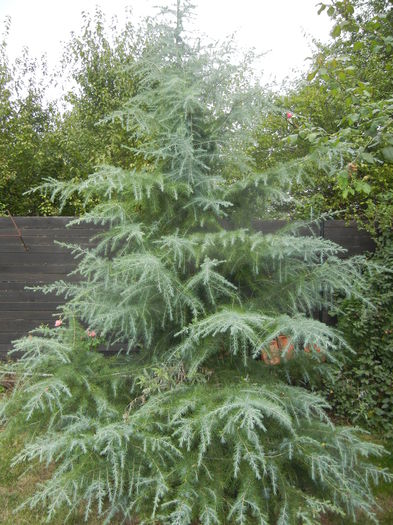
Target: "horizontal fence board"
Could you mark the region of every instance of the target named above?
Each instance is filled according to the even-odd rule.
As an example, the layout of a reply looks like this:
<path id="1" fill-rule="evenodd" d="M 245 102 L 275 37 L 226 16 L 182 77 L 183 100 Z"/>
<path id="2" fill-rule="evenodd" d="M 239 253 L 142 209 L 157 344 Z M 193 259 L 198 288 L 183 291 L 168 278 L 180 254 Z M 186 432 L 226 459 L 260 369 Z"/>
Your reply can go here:
<path id="1" fill-rule="evenodd" d="M 30 291 L 38 294 L 42 292 L 36 292 L 32 290 L 25 290 L 26 286 L 28 287 L 32 287 L 36 286 L 31 284 L 27 285 L 23 283 L 19 282 L 13 282 L 7 279 L 7 280 L 2 281 L 1 279 L 1 274 L 0 277 L 0 299 L 1 301 L 2 294 L 7 292 L 7 293 L 11 292 Z M 2 276 L 5 280 L 6 276 Z"/>
<path id="2" fill-rule="evenodd" d="M 22 337 L 27 335 L 27 330 L 22 330 L 11 332 L 1 332 L 0 330 L 0 344 L 8 344 L 10 349 L 11 345 L 11 342 Z"/>
<path id="3" fill-rule="evenodd" d="M 0 297 L 1 299 L 3 293 L 8 292 L 18 291 L 22 291 L 24 290 L 26 285 L 23 283 L 19 283 L 11 282 L 7 279 L 8 280 L 1 281 L 1 274 L 0 276 Z M 4 279 L 8 278 L 8 276 L 3 276 Z"/>
<path id="4" fill-rule="evenodd" d="M 43 294 L 42 292 L 30 290 L 22 290 L 4 290 L 0 291 L 0 309 L 4 310 L 6 305 L 18 304 L 24 302 L 31 305 L 32 308 L 40 304 L 51 303 L 58 303 L 62 301 L 62 298 L 53 293 L 49 294 Z M 11 283 L 14 284 L 18 284 L 26 286 L 26 283 Z"/>
<path id="5" fill-rule="evenodd" d="M 58 306 L 64 303 L 64 297 L 25 289 L 25 287 L 51 283 L 57 280 L 66 280 L 73 283 L 80 279 L 79 275 L 68 276 L 78 262 L 66 247 L 60 246 L 54 241 L 80 245 L 84 248 L 92 248 L 98 243 L 91 239 L 107 228 L 101 225 L 83 224 L 66 227 L 73 217 L 14 217 L 28 251 L 26 251 L 9 217 L 0 217 L 0 359 L 5 357 L 11 346 L 11 341 L 20 338 L 43 323 L 54 326 Z M 335 221 L 315 222 L 309 227 L 300 227 L 296 234 L 321 236 L 343 246 L 348 252 L 342 256 L 361 254 L 375 249 L 374 243 L 366 231 L 358 229 L 355 222 Z M 251 228 L 266 234 L 276 233 L 287 226 L 290 231 L 291 225 L 287 221 L 267 220 L 251 220 Z M 223 219 L 222 226 L 228 229 L 233 229 L 233 225 Z M 117 345 L 107 353 L 119 350 L 121 345 Z"/>
<path id="6" fill-rule="evenodd" d="M 0 238 L 0 260 L 2 260 L 2 257 L 7 254 L 13 255 L 17 253 L 19 258 L 19 254 L 72 254 L 69 248 L 61 246 L 53 242 L 49 242 L 46 244 L 39 243 L 35 244 L 28 244 L 28 250 L 25 250 L 24 246 L 20 243 L 16 244 L 10 244 L 4 243 Z M 78 240 L 78 245 L 85 249 L 93 247 L 96 243 L 87 242 L 83 243 Z"/>
<path id="7" fill-rule="evenodd" d="M 27 332 L 43 324 L 52 326 L 55 321 L 54 317 L 50 314 L 46 315 L 48 316 L 44 316 L 40 319 L 6 319 L 0 318 L 0 332 L 13 334 L 14 333 L 20 333 Z"/>
<path id="8" fill-rule="evenodd" d="M 69 276 L 65 273 L 39 273 L 35 274 L 31 273 L 20 273 L 9 273 L 6 277 L 9 282 L 24 283 L 29 286 L 37 285 L 42 284 L 47 284 L 59 280 L 64 280 L 66 276 L 68 281 L 75 282 L 79 279 L 75 275 Z M 5 279 L 5 275 L 0 272 L 0 279 Z"/>
<path id="9" fill-rule="evenodd" d="M 284 235 L 286 232 L 290 235 L 294 225 L 287 221 L 281 220 L 271 220 L 267 221 L 258 219 L 251 221 L 252 228 L 264 234 L 272 234 L 277 233 L 281 231 Z M 309 225 L 303 226 L 298 226 L 295 231 L 297 235 L 303 236 L 307 236 L 312 235 L 320 236 L 322 232 L 322 228 L 320 224 L 314 222 Z"/>
<path id="10" fill-rule="evenodd" d="M 75 238 L 65 238 L 60 241 L 67 243 L 70 247 L 57 244 L 54 239 L 38 240 L 34 237 L 34 242 L 30 242 L 28 239 L 24 239 L 25 241 L 26 247 L 19 243 L 7 243 L 2 239 L 0 237 L 0 259 L 4 254 L 43 253 L 53 253 L 51 254 L 61 253 L 65 254 L 70 253 L 74 245 L 79 245 L 77 246 L 86 249 L 92 248 L 97 245 L 97 241 L 91 242 L 88 237 L 82 238 L 77 237 Z"/>
<path id="11" fill-rule="evenodd" d="M 26 274 L 33 275 L 45 273 L 46 274 L 61 274 L 65 275 L 69 273 L 75 269 L 75 263 L 61 264 L 62 263 L 56 264 L 48 262 L 44 260 L 40 263 L 32 263 L 29 265 L 26 260 L 21 262 L 17 261 L 14 263 L 2 264 L 0 261 L 0 278 L 3 279 L 3 276 L 11 273 L 16 274 Z"/>
<path id="12" fill-rule="evenodd" d="M 40 309 L 29 309 L 25 306 L 23 309 L 9 310 L 5 311 L 1 311 L 0 316 L 0 322 L 5 321 L 9 321 L 30 320 L 34 320 L 40 323 L 42 319 L 43 320 L 47 320 L 59 315 L 56 311 L 56 305 L 53 309 L 51 308 L 49 309 L 40 307 Z"/>
<path id="13" fill-rule="evenodd" d="M 324 238 L 332 241 L 346 248 L 348 256 L 363 254 L 368 251 L 371 252 L 375 250 L 375 244 L 369 234 L 364 230 L 358 229 L 356 222 L 352 221 L 348 222 L 341 220 L 330 221 L 326 221 L 323 225 Z"/>
<path id="14" fill-rule="evenodd" d="M 39 312 L 48 311 L 55 312 L 57 307 L 60 303 L 57 301 L 42 301 L 44 300 L 32 301 L 24 300 L 19 302 L 12 302 L 8 301 L 0 302 L 0 317 L 5 318 L 8 316 L 12 316 L 16 318 L 18 314 L 19 315 L 24 312 L 27 314 L 30 312 Z"/>
<path id="15" fill-rule="evenodd" d="M 266 234 L 271 233 L 275 233 L 287 225 L 287 221 L 279 220 L 273 221 L 275 220 L 269 220 L 265 221 L 257 219 L 251 222 L 252 228 L 256 230 Z"/>
<path id="16" fill-rule="evenodd" d="M 7 359 L 7 355 L 8 353 L 11 349 L 11 344 L 7 342 L 8 343 L 0 343 L 0 361 L 3 360 Z M 1 362 L 0 365 L 1 367 Z"/>
<path id="17" fill-rule="evenodd" d="M 67 228 L 62 224 L 60 224 L 56 227 L 49 227 L 43 223 L 36 223 L 27 227 L 24 227 L 19 224 L 17 229 L 10 222 L 6 224 L 2 224 L 0 218 L 0 239 L 17 240 L 21 237 L 31 237 L 36 235 L 41 236 L 49 236 L 54 238 L 58 235 L 64 235 L 65 232 L 72 231 L 73 227 Z"/>
<path id="18" fill-rule="evenodd" d="M 4 253 L 0 254 L 0 272 L 2 264 L 3 265 L 11 264 L 21 266 L 28 266 L 36 264 L 49 265 L 62 265 L 66 264 L 75 266 L 75 256 L 68 251 L 64 251 L 64 253 L 48 253 L 44 254 L 40 253 L 33 253 L 24 251 L 16 256 L 12 253 Z"/>
<path id="19" fill-rule="evenodd" d="M 65 229 L 68 223 L 75 219 L 72 217 L 50 217 L 28 216 L 26 217 L 18 216 L 13 218 L 17 226 L 21 230 L 28 230 L 36 228 L 45 228 L 52 231 L 55 229 Z M 0 217 L 0 230 L 15 230 L 15 228 L 10 217 Z M 91 223 L 83 223 L 79 224 L 75 224 L 68 227 L 74 229 L 84 229 L 88 228 L 91 229 L 102 230 L 102 226 Z"/>
<path id="20" fill-rule="evenodd" d="M 49 229 L 60 228 L 64 229 L 68 223 L 72 220 L 72 217 L 55 217 L 23 216 L 12 217 L 18 228 L 25 230 L 39 226 L 40 227 L 44 226 Z M 5 216 L 0 218 L 0 229 L 6 229 L 15 230 L 12 220 L 9 216 Z"/>
<path id="21" fill-rule="evenodd" d="M 22 244 L 20 237 L 26 242 L 26 240 L 33 242 L 46 241 L 46 240 L 53 241 L 57 239 L 68 238 L 89 238 L 101 234 L 104 230 L 102 227 L 100 230 L 87 228 L 80 229 L 72 228 L 65 228 L 53 230 L 49 230 L 45 228 L 35 228 L 28 230 L 21 230 L 21 237 L 14 231 L 10 231 L 0 230 L 0 242 L 3 242 L 11 244 Z"/>

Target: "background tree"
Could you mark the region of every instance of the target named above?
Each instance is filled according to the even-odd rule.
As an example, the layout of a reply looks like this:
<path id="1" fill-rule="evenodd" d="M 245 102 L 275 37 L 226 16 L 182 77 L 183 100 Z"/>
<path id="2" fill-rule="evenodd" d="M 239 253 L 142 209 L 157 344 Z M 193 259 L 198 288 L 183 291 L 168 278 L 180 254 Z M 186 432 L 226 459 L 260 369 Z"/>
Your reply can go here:
<path id="1" fill-rule="evenodd" d="M 266 157 L 273 166 L 282 158 L 291 159 L 299 171 L 299 181 L 291 186 L 291 200 L 273 212 L 278 217 L 305 218 L 327 212 L 335 212 L 337 217 L 354 220 L 371 233 L 378 246 L 374 260 L 385 267 L 386 271 L 369 279 L 367 292 L 372 308 L 355 300 L 336 298 L 335 312 L 341 327 L 357 353 L 347 362 L 344 374 L 341 368 L 336 369 L 335 382 L 325 382 L 325 391 L 334 407 L 334 413 L 355 424 L 360 423 L 374 430 L 378 427 L 390 435 L 393 425 L 390 394 L 391 386 L 391 323 L 392 299 L 391 295 L 392 245 L 392 183 L 393 179 L 392 150 L 393 133 L 392 122 L 392 40 L 393 12 L 391 2 L 381 1 L 338 1 L 320 4 L 320 12 L 325 11 L 334 21 L 333 34 L 334 40 L 327 45 L 318 45 L 308 74 L 289 88 L 287 95 L 277 94 L 275 98 L 277 110 L 275 115 L 262 119 L 255 156 L 258 166 L 266 167 Z"/>
<path id="2" fill-rule="evenodd" d="M 69 80 L 69 90 L 64 97 L 68 108 L 59 127 L 59 135 L 63 137 L 65 147 L 70 144 L 69 159 L 75 159 L 72 169 L 76 177 L 86 177 L 98 163 L 113 162 L 124 167 L 129 167 L 132 160 L 130 150 L 123 147 L 125 143 L 131 144 L 131 138 L 125 127 L 120 126 L 117 121 L 104 121 L 105 117 L 124 103 L 136 89 L 137 79 L 132 78 L 130 70 L 139 47 L 143 46 L 143 42 L 136 39 L 135 30 L 125 12 L 125 20 L 120 27 L 116 18 L 108 23 L 103 13 L 98 8 L 93 15 L 83 14 L 83 24 L 79 34 L 73 34 L 65 49 L 62 66 L 62 75 Z"/>
<path id="3" fill-rule="evenodd" d="M 76 181 L 84 179 L 93 172 L 96 165 L 103 162 L 114 162 L 128 168 L 133 161 L 131 150 L 121 147 L 126 142 L 131 148 L 132 140 L 128 131 L 116 122 L 102 121 L 104 117 L 125 101 L 136 87 L 128 69 L 133 62 L 136 49 L 134 30 L 129 20 L 118 27 L 114 19 L 110 25 L 101 11 L 97 10 L 93 16 L 85 14 L 80 34 L 73 34 L 65 47 L 61 70 L 55 74 L 48 72 L 44 61 L 33 60 L 27 51 L 11 65 L 7 55 L 7 24 L 1 51 L 3 132 L 1 139 L 1 211 L 8 209 L 15 215 L 73 215 L 81 213 L 85 205 L 76 197 L 60 209 L 58 203 L 51 203 L 44 195 L 24 196 L 25 190 L 38 184 L 45 177 Z M 65 92 L 64 98 L 49 103 L 49 86 L 55 92 L 55 78 L 61 78 Z M 140 39 L 138 46 L 143 45 Z"/>
<path id="4" fill-rule="evenodd" d="M 286 105 L 294 114 L 286 141 L 294 156 L 300 157 L 314 149 L 326 148 L 326 156 L 318 157 L 318 161 L 299 185 L 293 188 L 293 194 L 299 204 L 296 213 L 308 217 L 312 209 L 314 213 L 340 210 L 342 217 L 356 220 L 371 232 L 375 238 L 392 227 L 391 191 L 393 152 L 392 98 L 393 45 L 391 31 L 393 20 L 393 9 L 390 1 L 370 1 L 357 0 L 321 3 L 319 12 L 326 10 L 335 22 L 332 33 L 335 40 L 326 46 L 320 46 L 314 57 L 310 73 L 285 99 Z"/>
<path id="5" fill-rule="evenodd" d="M 1 86 L 0 105 L 1 121 L 0 152 L 0 213 L 8 209 L 14 214 L 19 215 L 41 213 L 45 214 L 45 204 L 52 208 L 50 202 L 38 196 L 34 196 L 30 199 L 22 197 L 23 192 L 32 185 L 37 184 L 46 176 L 55 176 L 58 166 L 58 158 L 53 153 L 53 144 L 50 139 L 50 134 L 53 128 L 55 110 L 54 106 L 45 103 L 44 97 L 47 79 L 45 62 L 31 59 L 27 50 L 11 65 L 7 56 L 7 36 L 10 22 L 6 20 L 5 31 L 0 50 L 0 80 Z"/>

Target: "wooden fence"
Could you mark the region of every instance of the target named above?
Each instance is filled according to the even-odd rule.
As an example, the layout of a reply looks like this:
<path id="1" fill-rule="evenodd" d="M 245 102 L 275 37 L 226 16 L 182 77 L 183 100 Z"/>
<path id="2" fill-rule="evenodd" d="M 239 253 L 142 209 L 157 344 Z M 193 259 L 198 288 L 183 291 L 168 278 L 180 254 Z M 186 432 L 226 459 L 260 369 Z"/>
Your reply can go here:
<path id="1" fill-rule="evenodd" d="M 72 219 L 68 217 L 15 217 L 16 228 L 9 217 L 1 217 L 0 222 L 0 358 L 4 358 L 11 347 L 11 341 L 25 334 L 33 328 L 43 323 L 52 324 L 56 308 L 61 302 L 58 297 L 28 290 L 24 287 L 53 282 L 58 279 L 73 279 L 66 275 L 75 268 L 76 263 L 69 251 L 54 243 L 55 240 L 89 246 L 91 238 L 100 231 L 103 227 L 80 225 L 66 228 L 66 224 Z M 343 246 L 348 250 L 348 255 L 360 254 L 374 249 L 374 244 L 366 232 L 358 230 L 355 223 L 347 225 L 342 221 L 325 221 L 318 234 Z M 253 221 L 253 227 L 265 233 L 275 232 L 284 225 L 284 221 Z"/>

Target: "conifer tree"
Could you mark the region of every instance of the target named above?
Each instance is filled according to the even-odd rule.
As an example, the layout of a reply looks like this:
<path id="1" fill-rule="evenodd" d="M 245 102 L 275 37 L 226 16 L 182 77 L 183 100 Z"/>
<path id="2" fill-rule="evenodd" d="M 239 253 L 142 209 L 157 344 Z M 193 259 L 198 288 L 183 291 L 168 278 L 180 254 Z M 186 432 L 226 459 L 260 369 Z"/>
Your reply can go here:
<path id="1" fill-rule="evenodd" d="M 256 117 L 264 109 L 259 88 L 251 82 L 246 59 L 240 67 L 230 64 L 231 44 L 205 46 L 183 28 L 191 11 L 190 3 L 177 1 L 176 9 L 163 12 L 160 24 L 149 22 L 132 73 L 137 80 L 137 89 L 126 105 L 107 118 L 120 120 L 133 134 L 135 164 L 128 169 L 103 165 L 81 183 L 48 181 L 43 189 L 65 201 L 74 192 L 101 202 L 76 222 L 107 225 L 93 248 L 70 247 L 79 258 L 80 282 L 56 282 L 42 289 L 67 296 L 57 328 L 40 328 L 14 345 L 23 356 L 9 367 L 20 378 L 16 389 L 2 402 L 0 414 L 6 426 L 2 439 L 17 432 L 30 436 L 14 463 L 37 460 L 54 464 L 51 476 L 25 504 L 46 506 L 49 522 L 60 507 L 98 513 L 106 524 L 118 516 L 145 524 L 192 525 L 276 525 L 319 524 L 323 513 L 373 516 L 374 502 L 369 482 L 390 476 L 366 459 L 383 453 L 383 448 L 361 439 L 356 429 L 334 426 L 326 415 L 326 400 L 300 385 L 314 372 L 328 368 L 322 360 L 336 362 L 347 347 L 340 333 L 312 318 L 316 309 L 330 306 L 334 292 L 351 295 L 354 281 L 362 282 L 362 260 L 341 260 L 341 247 L 315 236 L 302 236 L 297 224 L 269 236 L 252 229 L 250 215 L 256 199 L 263 200 L 267 210 L 286 195 L 288 180 L 299 172 L 299 164 L 281 165 L 265 173 L 256 173 L 250 153 Z M 114 357 L 103 357 L 91 344 L 93 330 L 111 347 L 116 344 L 123 349 Z"/>

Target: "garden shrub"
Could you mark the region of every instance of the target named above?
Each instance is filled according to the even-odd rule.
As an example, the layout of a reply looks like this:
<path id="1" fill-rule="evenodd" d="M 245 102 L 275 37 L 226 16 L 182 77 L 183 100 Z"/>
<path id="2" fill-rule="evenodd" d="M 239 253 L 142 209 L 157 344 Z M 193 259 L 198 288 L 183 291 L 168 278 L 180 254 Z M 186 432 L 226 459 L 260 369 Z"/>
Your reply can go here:
<path id="1" fill-rule="evenodd" d="M 382 430 L 391 437 L 393 430 L 393 269 L 393 241 L 391 236 L 385 235 L 372 258 L 373 262 L 385 268 L 382 272 L 372 273 L 367 281 L 367 295 L 372 306 L 353 298 L 342 301 L 338 317 L 338 326 L 356 353 L 350 356 L 344 367 L 336 372 L 334 382 L 326 384 L 327 394 L 335 415 L 346 419 L 355 424 L 359 424 L 371 430 L 378 431 Z"/>

